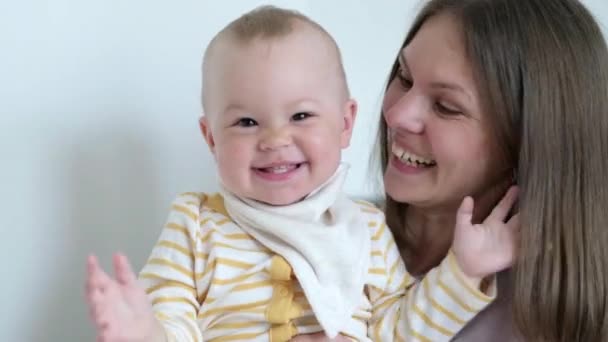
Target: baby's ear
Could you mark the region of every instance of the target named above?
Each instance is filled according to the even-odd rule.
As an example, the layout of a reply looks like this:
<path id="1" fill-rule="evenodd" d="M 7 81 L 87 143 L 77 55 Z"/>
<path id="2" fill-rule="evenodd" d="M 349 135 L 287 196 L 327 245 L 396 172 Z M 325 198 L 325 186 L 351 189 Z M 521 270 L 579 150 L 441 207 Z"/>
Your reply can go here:
<path id="1" fill-rule="evenodd" d="M 214 155 L 215 151 L 215 144 L 210 125 L 208 118 L 208 117 L 203 114 L 199 119 L 199 126 L 202 134 L 204 138 L 207 143 L 210 150 Z"/>
<path id="2" fill-rule="evenodd" d="M 343 128 L 341 134 L 341 148 L 347 148 L 350 144 L 351 139 L 355 121 L 357 113 L 357 103 L 354 99 L 350 99 L 344 104 L 343 117 Z"/>

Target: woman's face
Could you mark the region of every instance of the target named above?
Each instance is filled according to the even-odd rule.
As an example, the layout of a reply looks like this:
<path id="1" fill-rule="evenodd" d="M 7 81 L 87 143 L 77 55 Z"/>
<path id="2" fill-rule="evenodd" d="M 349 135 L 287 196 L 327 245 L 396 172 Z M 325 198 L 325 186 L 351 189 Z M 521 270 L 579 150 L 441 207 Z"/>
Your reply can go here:
<path id="1" fill-rule="evenodd" d="M 384 178 L 386 191 L 394 200 L 422 208 L 452 208 L 459 205 L 464 196 L 470 195 L 475 196 L 496 182 L 500 173 L 495 138 L 490 134 L 488 116 L 483 113 L 471 66 L 468 61 L 459 24 L 449 15 L 437 15 L 426 21 L 411 42 L 400 52 L 399 61 L 400 67 L 397 76 L 390 84 L 384 98 L 383 107 L 384 118 L 388 126 L 389 161 Z"/>

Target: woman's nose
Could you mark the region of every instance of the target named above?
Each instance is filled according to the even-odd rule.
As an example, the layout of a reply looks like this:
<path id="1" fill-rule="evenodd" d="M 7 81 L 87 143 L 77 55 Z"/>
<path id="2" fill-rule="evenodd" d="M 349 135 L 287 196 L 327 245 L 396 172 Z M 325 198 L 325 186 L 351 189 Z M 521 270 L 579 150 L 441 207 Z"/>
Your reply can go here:
<path id="1" fill-rule="evenodd" d="M 388 127 L 395 130 L 403 130 L 415 134 L 423 134 L 425 127 L 425 116 L 426 111 L 423 99 L 411 92 L 403 94 L 392 103 L 385 107 L 384 116 Z"/>

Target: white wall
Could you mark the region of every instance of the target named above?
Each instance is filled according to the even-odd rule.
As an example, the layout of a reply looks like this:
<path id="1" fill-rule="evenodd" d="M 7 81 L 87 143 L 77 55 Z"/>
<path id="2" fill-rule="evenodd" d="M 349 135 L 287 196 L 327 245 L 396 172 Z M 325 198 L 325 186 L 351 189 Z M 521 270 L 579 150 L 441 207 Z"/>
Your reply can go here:
<path id="1" fill-rule="evenodd" d="M 0 254 L 4 266 L 0 286 L 0 341 L 94 341 L 82 298 L 85 254 L 95 251 L 108 267 L 112 250 L 121 250 L 129 254 L 138 269 L 144 262 L 165 219 L 169 203 L 177 192 L 193 190 L 216 191 L 212 160 L 198 132 L 200 58 L 204 47 L 216 31 L 238 15 L 262 3 L 258 1 L 53 0 L 1 0 L 0 5 L 0 184 L 3 195 L 0 199 L 3 238 Z M 372 190 L 367 175 L 367 158 L 375 130 L 381 91 L 392 59 L 400 43 L 418 0 L 349 1 L 286 0 L 269 3 L 298 9 L 324 25 L 335 37 L 342 50 L 353 95 L 359 100 L 360 108 L 353 146 L 345 153 L 345 159 L 354 165 L 346 190 L 356 196 L 369 196 Z M 604 23 L 608 25 L 608 7 L 603 0 L 585 1 Z"/>

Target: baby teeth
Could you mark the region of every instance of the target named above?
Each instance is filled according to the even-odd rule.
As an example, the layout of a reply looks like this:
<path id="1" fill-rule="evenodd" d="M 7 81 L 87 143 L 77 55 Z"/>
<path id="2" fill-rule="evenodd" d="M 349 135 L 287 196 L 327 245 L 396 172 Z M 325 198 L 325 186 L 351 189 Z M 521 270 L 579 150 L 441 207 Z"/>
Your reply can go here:
<path id="1" fill-rule="evenodd" d="M 272 173 L 279 174 L 287 172 L 290 169 L 286 166 L 277 166 L 279 167 L 274 167 L 270 168 L 270 170 Z"/>

